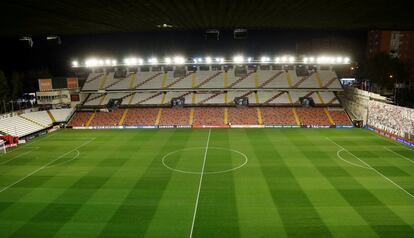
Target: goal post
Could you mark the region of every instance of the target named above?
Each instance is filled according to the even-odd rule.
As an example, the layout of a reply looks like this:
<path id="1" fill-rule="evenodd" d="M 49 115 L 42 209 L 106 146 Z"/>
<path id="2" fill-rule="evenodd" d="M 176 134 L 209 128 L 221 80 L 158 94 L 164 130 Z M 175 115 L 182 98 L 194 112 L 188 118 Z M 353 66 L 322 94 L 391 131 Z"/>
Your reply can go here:
<path id="1" fill-rule="evenodd" d="M 6 142 L 0 139 L 0 154 L 6 154 Z"/>

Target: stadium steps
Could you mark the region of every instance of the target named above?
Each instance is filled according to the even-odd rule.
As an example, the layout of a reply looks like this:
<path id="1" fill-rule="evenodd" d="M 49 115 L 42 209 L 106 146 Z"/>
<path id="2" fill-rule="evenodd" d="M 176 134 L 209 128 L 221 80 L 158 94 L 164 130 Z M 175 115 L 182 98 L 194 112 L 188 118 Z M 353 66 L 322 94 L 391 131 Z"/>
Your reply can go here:
<path id="1" fill-rule="evenodd" d="M 327 108 L 324 108 L 325 113 L 328 118 L 329 121 L 331 125 L 334 125 L 335 124 L 333 119 L 330 113 Z"/>
<path id="2" fill-rule="evenodd" d="M 189 125 L 193 125 L 194 118 L 194 114 L 195 110 L 196 109 L 192 108 L 191 109 L 189 117 Z"/>
<path id="3" fill-rule="evenodd" d="M 160 108 L 157 114 L 156 118 L 155 125 L 159 125 L 159 124 L 161 120 L 162 112 L 162 108 Z"/>
<path id="4" fill-rule="evenodd" d="M 192 104 L 195 104 L 196 102 L 196 93 L 192 92 Z"/>
<path id="5" fill-rule="evenodd" d="M 215 93 L 212 95 L 199 102 L 198 103 L 198 104 L 202 104 L 220 95 L 221 94 L 223 93 L 221 92 L 217 93 Z"/>
<path id="6" fill-rule="evenodd" d="M 299 126 L 300 126 L 300 120 L 297 112 L 295 107 L 292 107 L 292 110 L 296 124 Z"/>
<path id="7" fill-rule="evenodd" d="M 153 98 L 154 98 L 164 93 L 162 92 L 158 92 L 160 93 L 157 93 L 138 102 L 137 104 L 141 104 L 152 99 Z M 165 99 L 163 96 L 163 100 Z"/>
<path id="8" fill-rule="evenodd" d="M 103 90 L 108 77 L 108 74 L 105 74 L 103 79 L 100 84 L 99 89 Z"/>
<path id="9" fill-rule="evenodd" d="M 126 116 L 127 118 L 128 110 L 130 109 L 127 109 L 129 108 L 125 109 L 123 113 L 121 118 L 120 119 L 118 123 L 118 126 L 122 126 L 124 123 Z"/>
<path id="10" fill-rule="evenodd" d="M 310 74 L 310 75 L 303 77 L 291 87 L 294 88 L 298 88 L 302 83 L 310 78 L 312 78 L 310 77 L 314 74 Z"/>
<path id="11" fill-rule="evenodd" d="M 99 104 L 97 105 L 101 105 L 104 101 L 107 95 L 108 94 L 104 94 L 100 101 L 99 100 Z"/>
<path id="12" fill-rule="evenodd" d="M 315 75 L 316 77 L 315 78 L 317 82 L 317 83 L 321 89 L 322 87 L 323 89 L 323 85 L 319 72 L 316 72 Z"/>
<path id="13" fill-rule="evenodd" d="M 227 106 L 224 110 L 224 124 L 227 125 L 228 123 L 228 110 Z"/>
<path id="14" fill-rule="evenodd" d="M 285 72 L 281 71 L 279 72 L 278 72 L 272 76 L 256 88 L 262 88 L 270 83 L 279 76 Z"/>
<path id="15" fill-rule="evenodd" d="M 257 91 L 256 90 L 255 95 L 256 104 L 259 104 L 260 102 L 259 95 Z"/>
<path id="16" fill-rule="evenodd" d="M 326 89 L 327 89 L 331 84 L 337 80 L 339 79 L 336 77 L 335 77 L 333 78 L 329 81 L 321 88 Z"/>
<path id="17" fill-rule="evenodd" d="M 181 77 L 176 80 L 172 82 L 163 88 L 169 88 L 180 82 L 194 73 L 191 72 L 185 75 L 186 76 Z"/>
<path id="18" fill-rule="evenodd" d="M 143 85 L 154 79 L 164 73 L 159 72 L 161 73 L 156 73 L 156 74 L 146 79 L 142 82 L 138 84 L 134 87 L 135 89 L 138 88 Z"/>
<path id="19" fill-rule="evenodd" d="M 226 70 L 224 73 L 224 88 L 227 88 L 228 84 L 228 73 Z"/>
<path id="20" fill-rule="evenodd" d="M 194 72 L 192 75 L 192 88 L 196 88 L 195 87 L 197 83 L 197 72 Z"/>
<path id="21" fill-rule="evenodd" d="M 257 88 L 261 87 L 260 86 L 258 74 L 257 72 L 254 72 L 254 76 L 255 86 Z"/>
<path id="22" fill-rule="evenodd" d="M 264 102 L 262 103 L 264 104 L 268 104 L 272 101 L 284 94 L 286 92 L 281 92 L 273 96 Z"/>
<path id="23" fill-rule="evenodd" d="M 93 112 L 88 120 L 85 125 L 86 127 L 90 126 L 90 125 L 94 118 L 96 114 L 96 112 Z"/>
<path id="24" fill-rule="evenodd" d="M 285 72 L 287 81 L 288 83 L 288 85 L 291 89 L 292 85 L 292 79 L 289 72 L 287 72 L 289 71 Z"/>
<path id="25" fill-rule="evenodd" d="M 54 124 L 55 122 L 56 124 L 56 120 L 52 113 L 48 110 L 47 111 L 48 115 Z"/>
<path id="26" fill-rule="evenodd" d="M 263 119 L 261 110 L 258 106 L 257 109 L 257 120 L 260 126 L 261 125 L 263 124 Z"/>
<path id="27" fill-rule="evenodd" d="M 211 76 L 206 79 L 196 86 L 193 88 L 199 88 L 204 85 L 206 84 L 213 79 L 219 76 L 222 72 L 220 71 Z"/>
<path id="28" fill-rule="evenodd" d="M 132 73 L 134 74 L 131 74 L 129 86 L 129 89 L 131 89 L 135 88 L 134 84 L 135 84 L 137 78 L 137 74 L 136 73 Z"/>
<path id="29" fill-rule="evenodd" d="M 319 99 L 322 104 L 326 104 L 325 103 L 322 97 L 319 92 L 316 92 L 317 95 Z"/>
<path id="30" fill-rule="evenodd" d="M 255 71 L 252 71 L 250 72 L 246 75 L 238 79 L 234 82 L 225 88 L 231 88 L 235 86 L 241 82 L 242 81 L 246 79 L 251 76 L 254 72 Z"/>
<path id="31" fill-rule="evenodd" d="M 28 121 L 38 125 L 39 126 L 44 127 L 42 128 L 50 127 L 47 125 L 45 125 L 36 121 L 26 117 L 22 115 L 18 115 L 19 117 L 24 119 Z"/>

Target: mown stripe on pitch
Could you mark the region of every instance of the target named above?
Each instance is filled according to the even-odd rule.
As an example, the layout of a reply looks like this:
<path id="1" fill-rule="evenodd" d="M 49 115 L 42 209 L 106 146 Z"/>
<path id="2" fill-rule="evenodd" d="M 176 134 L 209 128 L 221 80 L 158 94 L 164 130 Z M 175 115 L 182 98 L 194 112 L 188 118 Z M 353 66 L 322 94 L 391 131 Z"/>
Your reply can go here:
<path id="1" fill-rule="evenodd" d="M 203 182 L 201 186 L 201 190 L 197 215 L 194 227 L 193 237 L 200 237 L 204 236 L 213 237 L 240 237 L 240 232 L 239 228 L 235 189 L 234 178 L 233 172 L 226 172 L 228 173 L 204 175 Z M 229 148 L 229 130 L 214 130 L 211 132 L 210 147 L 218 147 Z M 220 154 L 221 161 L 225 168 L 232 168 L 231 152 L 223 150 Z M 208 172 L 209 164 L 209 159 L 211 162 L 213 154 L 211 153 L 207 155 L 205 168 Z"/>
<path id="2" fill-rule="evenodd" d="M 161 158 L 163 154 L 181 148 L 190 138 L 192 131 L 176 129 L 168 138 L 167 143 L 162 146 L 155 155 L 151 163 L 146 169 L 144 173 L 131 190 L 121 206 L 117 210 L 100 234 L 101 237 L 109 237 L 124 236 L 128 235 L 133 236 L 138 234 L 143 235 L 146 231 L 151 222 L 154 215 L 158 207 L 158 205 L 169 182 L 173 172 L 164 168 L 160 162 L 159 158 Z M 171 163 L 172 166 L 180 160 L 174 160 Z"/>
<path id="3" fill-rule="evenodd" d="M 118 150 L 113 150 L 101 161 L 93 167 L 91 169 L 86 175 L 80 177 L 60 195 L 51 202 L 34 216 L 23 226 L 13 233 L 12 237 L 46 236 L 52 236 L 67 222 L 71 220 L 71 219 L 76 213 L 89 199 L 101 187 L 105 184 L 116 170 L 109 170 L 109 173 L 104 176 L 94 176 L 99 169 L 99 164 L 103 163 L 107 160 L 111 160 L 116 154 Z M 68 198 L 72 198 L 71 203 L 67 203 Z M 47 229 L 43 229 L 42 227 L 47 227 Z M 105 147 L 105 143 L 101 147 Z M 51 180 L 54 177 L 50 177 Z M 95 149 L 100 150 L 100 148 Z"/>
<path id="4" fill-rule="evenodd" d="M 287 235 L 294 237 L 300 236 L 313 237 L 332 237 L 332 235 L 315 209 L 305 193 L 301 188 L 295 177 L 291 172 L 289 168 L 284 162 L 282 157 L 266 135 L 262 130 L 253 131 L 248 129 L 246 133 L 254 150 L 254 152 L 261 166 L 260 167 L 270 190 L 275 207 L 277 207 Z"/>
<path id="5" fill-rule="evenodd" d="M 344 169 L 340 167 L 335 167 L 335 170 L 338 174 L 335 175 L 324 166 L 322 166 L 316 162 L 313 158 L 317 157 L 320 158 L 325 158 L 329 159 L 329 156 L 323 150 L 308 151 L 298 145 L 297 147 L 303 154 L 314 166 L 333 186 L 338 192 L 370 226 L 373 231 L 380 237 L 411 237 L 414 232 L 413 228 L 405 222 L 374 195 L 361 184 L 351 175 Z M 316 148 L 318 145 L 314 143 L 309 139 L 307 139 L 308 143 Z M 340 188 L 344 186 L 343 179 L 344 177 L 346 178 L 346 188 Z M 344 175 L 342 178 L 337 175 Z M 385 221 L 388 225 L 383 225 Z M 371 172 L 367 170 L 367 174 Z"/>

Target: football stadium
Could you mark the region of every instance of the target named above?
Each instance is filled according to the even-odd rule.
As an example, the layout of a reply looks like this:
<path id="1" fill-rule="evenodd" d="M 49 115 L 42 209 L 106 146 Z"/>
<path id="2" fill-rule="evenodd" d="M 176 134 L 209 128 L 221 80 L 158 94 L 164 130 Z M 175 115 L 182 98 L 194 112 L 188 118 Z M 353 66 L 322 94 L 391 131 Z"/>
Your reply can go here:
<path id="1" fill-rule="evenodd" d="M 36 58 L 51 69 L 60 67 L 60 54 L 65 58 L 59 78 L 49 73 L 32 74 L 35 79 L 29 82 L 26 73 L 15 74 L 13 64 L 0 62 L 0 76 L 0 237 L 414 237 L 414 112 L 412 100 L 414 81 L 409 70 L 401 74 L 396 64 L 411 66 L 408 59 L 414 58 L 414 32 L 409 31 L 414 25 L 398 20 L 398 32 L 385 20 L 378 26 L 367 20 L 354 28 L 370 28 L 366 36 L 368 57 L 353 52 L 343 53 L 326 53 L 324 46 L 343 49 L 340 40 L 313 41 L 312 49 L 296 44 L 296 51 L 289 48 L 263 54 L 258 50 L 248 50 L 250 44 L 259 45 L 249 28 L 267 32 L 268 25 L 253 20 L 231 21 L 228 26 L 218 21 L 216 29 L 207 24 L 201 24 L 205 38 L 196 41 L 219 42 L 220 29 L 234 28 L 232 43 L 246 42 L 246 51 L 216 53 L 213 45 L 209 53 L 165 53 L 172 45 L 156 46 L 152 53 L 126 54 L 119 58 L 116 52 L 85 57 L 69 55 L 67 49 L 75 51 L 78 37 L 71 34 L 86 34 L 73 26 L 91 30 L 97 42 L 103 38 L 101 30 L 110 34 L 119 34 L 111 28 L 93 29 L 102 18 L 75 20 L 71 28 L 64 17 L 47 26 L 60 34 L 51 36 L 45 29 L 30 21 L 44 15 L 48 4 L 4 5 L 24 12 L 35 5 L 39 15 L 23 16 L 27 23 L 16 21 L 14 30 L 4 36 L 3 42 L 19 41 L 10 48 L 31 59 Z M 148 32 L 144 20 L 128 31 L 151 35 L 150 40 L 164 43 L 166 34 L 176 41 L 183 32 L 198 27 L 190 25 L 180 26 L 180 20 L 154 25 L 157 33 Z M 86 6 L 73 6 L 60 0 L 55 10 L 63 14 L 63 8 L 89 9 L 96 18 L 92 9 Z M 313 29 L 307 22 L 290 20 L 285 26 L 300 31 L 300 26 Z M 28 60 L 19 67 L 22 71 L 39 67 L 37 63 Z M 107 10 L 119 11 L 137 7 L 112 5 L 108 3 Z M 328 28 L 342 29 L 342 21 L 324 24 Z M 159 17 L 158 13 L 142 13 L 139 17 Z M 276 17 L 269 19 L 274 24 L 286 24 Z M 148 3 L 145 8 L 159 9 L 155 3 Z M 29 31 L 33 36 L 12 38 Z M 47 34 L 47 44 L 36 39 Z M 57 53 L 38 52 L 54 48 Z M 198 13 L 191 7 L 186 9 L 192 14 Z M 74 16 L 83 17 L 85 12 L 77 12 Z M 184 49 L 186 43 L 173 43 Z M 122 39 L 136 37 L 124 34 Z M 379 81 L 383 74 L 386 84 Z M 335 30 L 332 35 L 344 34 Z M 373 19 L 380 19 L 381 11 Z M 123 44 L 109 40 L 109 44 Z M 165 6 L 171 10 L 177 6 Z M 388 41 L 377 40 L 388 37 Z"/>

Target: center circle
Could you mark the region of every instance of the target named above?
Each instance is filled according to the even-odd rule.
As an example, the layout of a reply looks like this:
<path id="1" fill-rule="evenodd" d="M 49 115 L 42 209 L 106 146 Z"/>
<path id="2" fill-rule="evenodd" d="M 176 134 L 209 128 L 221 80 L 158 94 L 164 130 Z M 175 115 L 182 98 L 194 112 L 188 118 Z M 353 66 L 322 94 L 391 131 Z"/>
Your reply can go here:
<path id="1" fill-rule="evenodd" d="M 166 154 L 162 157 L 162 164 L 167 168 L 173 171 L 189 174 L 201 174 L 204 158 L 206 151 L 206 147 L 191 147 L 173 151 Z M 203 174 L 216 174 L 230 172 L 240 168 L 247 164 L 248 158 L 245 154 L 239 151 L 222 147 L 208 147 L 205 167 Z"/>

